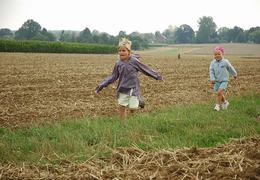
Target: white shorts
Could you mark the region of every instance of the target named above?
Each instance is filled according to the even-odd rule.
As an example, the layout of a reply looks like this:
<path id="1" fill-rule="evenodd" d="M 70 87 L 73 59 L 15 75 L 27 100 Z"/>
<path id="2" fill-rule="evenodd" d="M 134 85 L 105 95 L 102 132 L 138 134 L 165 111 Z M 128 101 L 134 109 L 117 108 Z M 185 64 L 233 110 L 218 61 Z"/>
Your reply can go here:
<path id="1" fill-rule="evenodd" d="M 119 105 L 127 107 L 127 106 L 131 109 L 138 109 L 139 107 L 139 101 L 137 96 L 132 96 L 121 93 L 119 93 L 118 103 Z"/>

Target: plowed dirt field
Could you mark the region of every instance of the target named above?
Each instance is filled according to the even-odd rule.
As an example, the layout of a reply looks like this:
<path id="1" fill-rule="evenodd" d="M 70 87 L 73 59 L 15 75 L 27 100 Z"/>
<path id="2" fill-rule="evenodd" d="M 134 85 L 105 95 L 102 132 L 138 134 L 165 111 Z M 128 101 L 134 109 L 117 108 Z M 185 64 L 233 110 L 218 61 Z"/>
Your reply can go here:
<path id="1" fill-rule="evenodd" d="M 26 126 L 33 122 L 57 121 L 70 118 L 81 118 L 87 116 L 95 117 L 98 116 L 113 116 L 117 115 L 116 87 L 117 82 L 104 89 L 97 95 L 94 91 L 96 86 L 111 73 L 117 57 L 117 55 L 94 55 L 72 54 L 50 54 L 16 53 L 0 53 L 0 127 L 15 127 Z M 161 108 L 179 104 L 188 104 L 192 103 L 213 101 L 214 97 L 211 86 L 209 82 L 209 65 L 212 59 L 212 55 L 192 55 L 186 50 L 191 48 L 185 48 L 186 53 L 183 53 L 180 60 L 176 56 L 162 52 L 156 55 L 153 51 L 141 53 L 142 57 L 141 61 L 163 75 L 165 82 L 156 81 L 140 73 L 140 79 L 142 91 L 146 105 L 145 109 L 140 111 L 146 112 L 155 111 Z M 260 57 L 246 57 L 239 55 L 231 55 L 227 57 L 238 72 L 238 79 L 235 81 L 231 78 L 227 94 L 228 97 L 235 96 L 248 91 L 260 91 Z M 199 50 L 197 47 L 192 50 Z M 168 47 L 167 52 L 171 51 Z"/>

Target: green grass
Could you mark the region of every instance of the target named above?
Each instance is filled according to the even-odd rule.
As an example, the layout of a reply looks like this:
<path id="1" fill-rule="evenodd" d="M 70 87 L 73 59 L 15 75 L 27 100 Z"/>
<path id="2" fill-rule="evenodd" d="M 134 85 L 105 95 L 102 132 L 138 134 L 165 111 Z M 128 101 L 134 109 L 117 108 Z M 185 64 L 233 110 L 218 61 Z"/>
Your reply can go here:
<path id="1" fill-rule="evenodd" d="M 53 42 L 47 41 L 22 40 L 8 40 L 0 39 L 0 52 L 23 52 L 54 53 L 75 53 L 96 54 L 114 54 L 117 52 L 117 48 L 115 46 L 109 45 L 92 44 L 78 43 Z"/>
<path id="2" fill-rule="evenodd" d="M 102 118 L 94 119 L 88 118 L 80 120 L 70 120 L 42 125 L 37 125 L 26 128 L 14 129 L 0 128 L 0 163 L 5 163 L 9 162 L 18 163 L 58 163 L 65 160 L 77 162 L 86 160 L 94 157 L 105 157 L 109 156 L 114 148 L 121 147 L 129 147 L 134 146 L 146 150 L 171 149 L 183 147 L 211 147 L 226 142 L 231 138 L 236 138 L 252 136 L 260 134 L 260 122 L 257 118 L 260 114 L 260 94 L 253 93 L 242 97 L 235 97 L 230 99 L 231 104 L 228 110 L 217 112 L 213 111 L 213 104 L 197 104 L 186 106 L 177 106 L 165 109 L 149 114 L 138 114 L 126 120 L 122 125 L 116 117 L 110 118 Z"/>

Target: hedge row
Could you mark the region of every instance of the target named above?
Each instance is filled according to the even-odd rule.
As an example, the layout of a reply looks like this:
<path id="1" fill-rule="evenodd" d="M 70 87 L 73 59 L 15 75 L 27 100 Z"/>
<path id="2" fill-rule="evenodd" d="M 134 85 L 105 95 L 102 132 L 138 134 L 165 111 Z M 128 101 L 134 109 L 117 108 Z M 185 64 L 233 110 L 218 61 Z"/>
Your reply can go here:
<path id="1" fill-rule="evenodd" d="M 72 43 L 55 42 L 43 41 L 25 41 L 27 40 L 22 41 L 12 40 L 0 40 L 0 52 L 27 52 L 48 53 L 73 53 L 94 54 L 112 54 L 117 52 L 117 48 L 115 46 L 105 45 L 90 44 Z"/>

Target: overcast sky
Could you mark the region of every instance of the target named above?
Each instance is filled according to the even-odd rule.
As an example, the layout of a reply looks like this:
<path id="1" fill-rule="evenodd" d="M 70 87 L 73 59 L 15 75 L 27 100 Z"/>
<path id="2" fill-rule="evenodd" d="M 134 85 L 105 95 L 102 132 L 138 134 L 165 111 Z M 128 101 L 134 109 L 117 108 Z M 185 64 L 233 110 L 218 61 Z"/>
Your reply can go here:
<path id="1" fill-rule="evenodd" d="M 120 30 L 124 30 L 128 34 L 134 31 L 145 33 L 158 31 L 162 32 L 170 26 L 179 26 L 183 24 L 189 24 L 195 31 L 198 30 L 198 20 L 203 16 L 211 16 L 218 27 L 224 27 L 232 28 L 238 26 L 246 30 L 251 27 L 260 26 L 260 0 L 128 0 L 130 1 L 122 0 L 0 0 L 0 28 L 7 28 L 14 30 L 18 30 L 27 19 L 32 19 L 48 30 L 77 30 L 81 31 L 87 27 L 91 30 L 97 30 L 101 32 L 106 32 L 112 35 L 117 35 Z"/>

